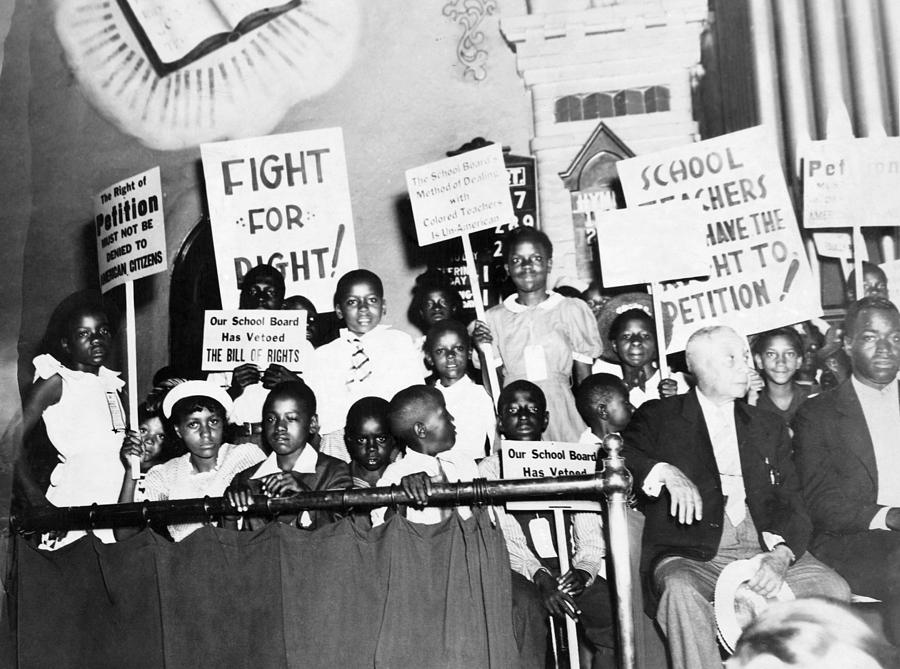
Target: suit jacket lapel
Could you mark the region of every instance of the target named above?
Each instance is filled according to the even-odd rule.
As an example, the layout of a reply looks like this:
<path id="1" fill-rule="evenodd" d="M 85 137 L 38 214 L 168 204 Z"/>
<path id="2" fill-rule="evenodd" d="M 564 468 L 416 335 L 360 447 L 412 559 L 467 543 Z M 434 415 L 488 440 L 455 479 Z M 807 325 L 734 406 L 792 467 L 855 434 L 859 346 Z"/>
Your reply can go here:
<path id="1" fill-rule="evenodd" d="M 693 439 L 698 448 L 698 453 L 703 464 L 718 477 L 719 473 L 709 432 L 696 394 L 697 390 L 693 387 L 685 396 L 682 412 L 682 418 L 693 426 Z"/>
<path id="2" fill-rule="evenodd" d="M 849 451 L 860 460 L 870 477 L 877 493 L 877 487 L 878 477 L 873 444 L 860 401 L 850 379 L 848 379 L 835 390 L 835 403 L 837 412 L 847 419 L 838 422 L 841 427 L 839 437 L 847 446 Z"/>

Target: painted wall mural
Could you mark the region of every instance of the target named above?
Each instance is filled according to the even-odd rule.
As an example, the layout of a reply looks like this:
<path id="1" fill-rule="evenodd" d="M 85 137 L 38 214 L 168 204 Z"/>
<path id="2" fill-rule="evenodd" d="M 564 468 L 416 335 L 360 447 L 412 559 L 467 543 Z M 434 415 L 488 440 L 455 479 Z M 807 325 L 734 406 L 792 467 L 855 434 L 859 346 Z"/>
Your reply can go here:
<path id="1" fill-rule="evenodd" d="M 209 141 L 263 135 L 274 129 L 291 106 L 327 91 L 339 81 L 354 60 L 360 31 L 360 13 L 356 0 L 293 0 L 278 5 L 277 0 L 197 0 L 190 2 L 171 2 L 167 0 L 56 0 L 54 26 L 79 86 L 97 109 L 120 128 L 154 150 L 178 150 Z"/>

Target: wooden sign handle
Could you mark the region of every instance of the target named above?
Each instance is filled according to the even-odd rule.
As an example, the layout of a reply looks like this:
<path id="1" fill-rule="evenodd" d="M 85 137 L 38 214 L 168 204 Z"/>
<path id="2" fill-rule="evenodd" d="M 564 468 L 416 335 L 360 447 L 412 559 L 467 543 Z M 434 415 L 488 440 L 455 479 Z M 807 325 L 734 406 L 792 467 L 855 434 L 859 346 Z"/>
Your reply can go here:
<path id="1" fill-rule="evenodd" d="M 461 236 L 469 281 L 472 292 L 477 320 L 485 321 L 485 312 L 474 254 L 468 233 Z M 488 377 L 491 388 L 488 389 L 496 409 L 496 405 L 500 390 L 499 381 L 492 347 L 489 347 L 484 353 Z"/>
<path id="2" fill-rule="evenodd" d="M 136 348 L 134 281 L 130 280 L 124 283 L 126 298 L 126 349 L 127 371 L 127 383 L 129 418 L 129 429 L 139 432 L 138 407 Z M 129 458 L 132 479 L 136 480 L 141 478 L 140 464 L 141 458 L 132 454 Z"/>
<path id="3" fill-rule="evenodd" d="M 863 252 L 865 249 L 865 243 L 861 227 L 856 224 L 853 228 L 853 251 L 855 280 L 856 300 L 860 299 L 865 296 L 864 287 L 864 275 L 862 267 L 863 259 Z"/>
<path id="4" fill-rule="evenodd" d="M 652 298 L 657 345 L 658 363 L 662 379 L 670 379 L 670 372 L 667 361 L 665 331 L 660 298 L 661 286 L 660 282 L 653 282 L 649 285 Z"/>

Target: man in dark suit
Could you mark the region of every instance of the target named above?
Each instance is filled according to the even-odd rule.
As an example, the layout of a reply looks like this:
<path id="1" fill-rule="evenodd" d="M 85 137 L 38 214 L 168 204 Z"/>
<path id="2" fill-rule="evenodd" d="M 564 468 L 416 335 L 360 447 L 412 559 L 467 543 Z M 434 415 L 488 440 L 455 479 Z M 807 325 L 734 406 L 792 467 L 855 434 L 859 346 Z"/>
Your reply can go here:
<path id="1" fill-rule="evenodd" d="M 666 636 L 675 669 L 720 669 L 722 660 L 716 642 L 715 619 L 711 601 L 718 576 L 734 560 L 756 558 L 759 566 L 747 586 L 764 597 L 776 596 L 786 581 L 796 596 L 821 595 L 849 599 L 848 585 L 835 573 L 806 552 L 811 529 L 792 462 L 790 438 L 782 420 L 737 400 L 747 394 L 753 376 L 746 341 L 729 327 L 704 327 L 690 337 L 686 350 L 688 365 L 697 378 L 697 388 L 686 394 L 646 403 L 638 410 L 623 435 L 625 458 L 641 497 L 645 520 L 640 571 L 647 582 L 648 612 L 655 616 Z"/>
<path id="2" fill-rule="evenodd" d="M 900 368 L 900 315 L 895 305 L 882 297 L 867 297 L 850 305 L 844 324 L 844 349 L 852 361 L 852 376 L 835 389 L 806 401 L 794 419 L 796 461 L 814 528 L 810 551 L 846 578 L 855 593 L 882 599 L 885 603 L 885 632 L 893 643 L 900 643 L 900 399 L 898 393 L 897 373 Z"/>

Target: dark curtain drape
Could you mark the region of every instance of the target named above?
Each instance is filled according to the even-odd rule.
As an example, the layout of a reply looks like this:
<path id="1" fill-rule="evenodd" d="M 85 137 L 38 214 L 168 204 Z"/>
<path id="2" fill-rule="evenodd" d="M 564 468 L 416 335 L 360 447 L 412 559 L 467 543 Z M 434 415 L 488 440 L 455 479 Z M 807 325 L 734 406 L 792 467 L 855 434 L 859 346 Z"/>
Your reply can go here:
<path id="1" fill-rule="evenodd" d="M 509 562 L 502 535 L 480 511 L 467 521 L 454 516 L 438 526 L 413 525 L 398 515 L 379 529 L 363 530 L 348 519 L 310 533 L 275 523 L 250 534 L 205 527 L 178 544 L 168 543 L 148 530 L 119 544 L 104 545 L 90 536 L 54 552 L 41 552 L 20 540 L 16 549 L 16 577 L 12 603 L 17 617 L 19 667 L 166 668 L 226 667 L 231 668 L 305 667 L 378 668 L 516 667 L 511 623 Z"/>

